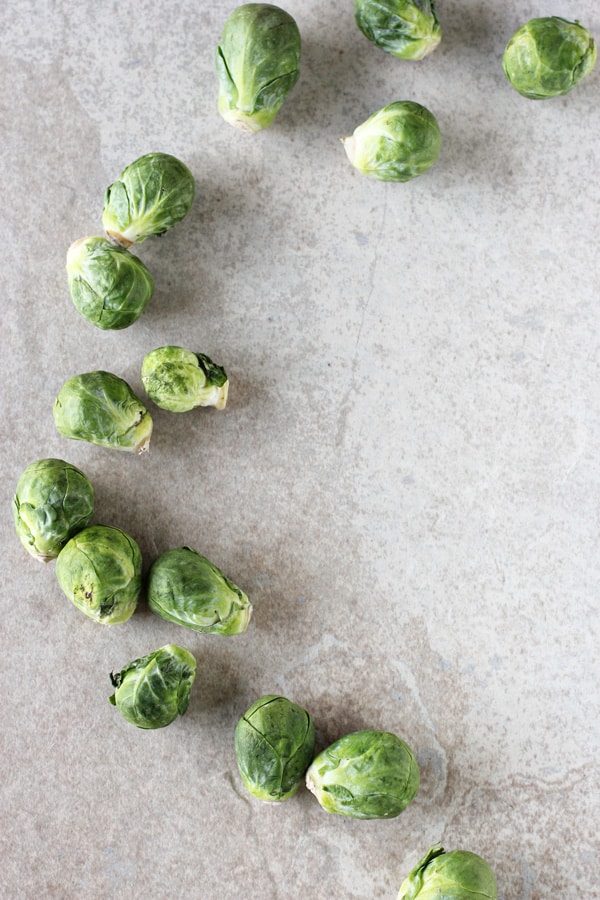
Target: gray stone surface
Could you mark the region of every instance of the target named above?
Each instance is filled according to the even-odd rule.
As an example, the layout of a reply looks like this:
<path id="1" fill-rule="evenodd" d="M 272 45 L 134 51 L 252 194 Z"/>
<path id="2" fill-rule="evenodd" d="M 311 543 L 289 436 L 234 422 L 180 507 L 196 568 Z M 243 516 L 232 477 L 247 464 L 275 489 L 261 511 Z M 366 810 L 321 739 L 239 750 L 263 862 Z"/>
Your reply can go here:
<path id="1" fill-rule="evenodd" d="M 288 0 L 304 39 L 301 78 L 270 130 L 249 137 L 226 125 L 217 114 L 213 53 L 231 4 L 9 0 L 0 9 L 2 247 L 0 274 L 2 539 L 5 555 L 1 598 L 0 895 L 4 898 L 199 898 L 203 900 L 395 898 L 400 881 L 432 842 L 475 850 L 494 866 L 502 900 L 599 897 L 599 464 L 599 70 L 565 98 L 535 103 L 521 98 L 504 80 L 500 60 L 507 38 L 528 17 L 558 11 L 600 33 L 599 7 L 587 0 L 550 10 L 532 3 L 439 2 L 445 39 L 423 63 L 401 63 L 366 42 L 353 23 L 352 3 Z M 251 596 L 256 612 L 246 635 L 227 639 L 190 633 L 153 616 L 143 603 L 128 624 L 107 628 L 87 620 L 63 597 L 52 570 L 28 557 L 14 534 L 9 505 L 19 475 L 29 461 L 57 455 L 83 468 L 97 489 L 97 521 L 117 525 L 137 538 L 147 567 L 161 551 L 188 543 L 220 565 Z M 259 694 L 280 691 L 313 712 L 319 748 L 347 731 L 369 726 L 395 731 L 416 749 L 423 783 L 415 802 L 397 820 L 362 822 L 325 814 L 305 789 L 277 808 L 251 799 L 240 782 L 233 751 L 234 723 Z M 103 191 L 129 161 L 153 149 L 183 158 L 197 178 L 198 198 L 187 220 L 137 251 L 156 278 L 156 295 L 141 319 L 124 332 L 102 333 L 78 316 L 68 294 L 63 260 L 73 239 L 99 232 Z M 155 427 L 150 453 L 138 458 L 63 439 L 54 429 L 51 404 L 67 376 L 99 368 L 111 369 L 139 390 L 143 354 L 166 342 L 201 350 L 227 367 L 231 383 L 228 408 L 173 415 L 153 408 Z M 416 99 L 437 115 L 443 136 L 442 156 L 425 176 L 405 185 L 379 184 L 352 170 L 338 141 L 377 108 L 396 99 Z M 160 732 L 137 731 L 108 704 L 110 671 L 170 641 L 194 652 L 199 670 L 188 714 Z"/>

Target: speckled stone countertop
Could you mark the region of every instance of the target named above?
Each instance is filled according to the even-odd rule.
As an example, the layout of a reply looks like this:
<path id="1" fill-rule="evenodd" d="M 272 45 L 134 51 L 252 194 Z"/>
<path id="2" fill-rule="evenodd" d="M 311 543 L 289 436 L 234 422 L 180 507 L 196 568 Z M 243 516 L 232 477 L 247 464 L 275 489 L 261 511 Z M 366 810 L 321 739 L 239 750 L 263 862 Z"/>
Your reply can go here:
<path id="1" fill-rule="evenodd" d="M 303 38 L 302 76 L 270 129 L 250 137 L 227 125 L 217 113 L 214 50 L 232 4 L 7 0 L 0 9 L 2 241 L 0 276 L 2 539 L 5 556 L 1 597 L 0 894 L 2 898 L 269 900 L 394 900 L 402 879 L 433 842 L 476 851 L 493 866 L 502 900 L 599 897 L 599 407 L 600 69 L 565 97 L 538 103 L 522 99 L 505 80 L 500 60 L 508 37 L 530 16 L 556 14 L 579 20 L 600 37 L 600 10 L 591 0 L 549 8 L 540 3 L 439 0 L 444 40 L 422 63 L 398 62 L 365 40 L 354 24 L 352 3 L 288 0 Z M 138 540 L 146 569 L 160 552 L 187 543 L 211 559 L 250 595 L 255 613 L 246 634 L 228 639 L 186 631 L 151 614 L 144 601 L 127 624 L 105 628 L 83 617 L 60 592 L 53 568 L 29 558 L 15 535 L 9 503 L 25 465 L 51 455 L 83 468 L 97 491 L 95 521 L 119 526 Z M 326 814 L 304 788 L 282 805 L 261 804 L 245 791 L 236 768 L 232 734 L 239 716 L 263 693 L 282 693 L 313 713 L 319 749 L 348 731 L 370 726 L 396 732 L 416 750 L 422 785 L 412 805 L 395 820 L 356 821 Z M 155 276 L 156 294 L 142 318 L 123 332 L 101 332 L 78 315 L 69 297 L 64 260 L 70 243 L 85 234 L 100 234 L 103 192 L 128 162 L 153 149 L 184 159 L 196 178 L 198 196 L 186 221 L 136 251 Z M 155 424 L 150 453 L 137 457 L 65 439 L 55 431 L 51 406 L 66 377 L 99 368 L 119 374 L 141 395 L 140 363 L 148 351 L 169 342 L 202 351 L 227 368 L 231 385 L 226 409 L 173 414 L 151 407 Z M 352 169 L 339 141 L 378 108 L 395 99 L 416 99 L 437 115 L 443 150 L 430 172 L 406 184 L 377 183 Z M 109 703 L 110 672 L 170 641 L 193 651 L 199 668 L 188 712 L 167 728 L 147 733 L 130 726 Z"/>

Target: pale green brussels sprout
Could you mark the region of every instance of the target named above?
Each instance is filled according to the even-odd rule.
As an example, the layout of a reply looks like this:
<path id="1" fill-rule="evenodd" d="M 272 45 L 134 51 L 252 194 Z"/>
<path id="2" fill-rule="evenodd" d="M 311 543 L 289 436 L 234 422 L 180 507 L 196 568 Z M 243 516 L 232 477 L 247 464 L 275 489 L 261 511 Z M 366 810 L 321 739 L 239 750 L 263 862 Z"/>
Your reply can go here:
<path id="1" fill-rule="evenodd" d="M 55 559 L 68 540 L 91 522 L 94 511 L 94 491 L 92 485 L 84 473 L 73 465 L 60 459 L 46 458 L 32 463 L 21 473 L 12 503 L 16 531 L 23 545 L 33 557 L 45 562 Z"/>
<path id="2" fill-rule="evenodd" d="M 135 243 L 140 243 L 151 236 L 162 234 L 185 217 L 191 208 L 195 194 L 195 181 L 188 167 L 175 157 L 164 153 L 149 153 L 137 159 L 124 169 L 117 180 L 108 187 L 105 193 L 102 223 L 109 239 L 126 248 Z"/>
<path id="3" fill-rule="evenodd" d="M 170 644 L 130 663 L 118 673 L 110 676 L 115 692 L 108 698 L 126 720 L 141 729 L 155 729 L 165 727 L 187 711 L 190 693 L 196 674 L 196 659 L 186 648 Z"/>
<path id="4" fill-rule="evenodd" d="M 269 126 L 298 79 L 301 42 L 299 30 L 291 15 L 273 4 L 249 3 L 236 8 L 226 21 L 216 55 L 216 65 L 219 89 L 218 110 L 226 121 L 244 131 L 254 133 Z"/>
<path id="5" fill-rule="evenodd" d="M 597 55 L 596 45 L 589 31 L 577 22 L 572 22 L 557 16 L 533 18 L 516 31 L 506 46 L 503 56 L 503 67 L 505 75 L 514 88 L 523 96 L 530 99 L 545 99 L 566 94 L 571 90 L 593 69 Z"/>
<path id="6" fill-rule="evenodd" d="M 142 559 L 140 550 L 134 539 L 116 527 L 103 525 L 93 525 L 85 528 L 69 540 L 56 559 L 56 576 L 60 586 L 65 594 L 81 612 L 95 621 L 104 624 L 119 624 L 128 620 L 136 608 L 141 589 Z"/>
<path id="7" fill-rule="evenodd" d="M 379 47 L 401 59 L 420 60 L 433 51 L 441 41 L 441 28 L 436 12 L 434 0 L 355 0 L 355 21 L 362 33 Z"/>
<path id="8" fill-rule="evenodd" d="M 320 753 L 313 761 L 306 774 L 306 785 L 326 811 L 359 819 L 390 818 L 396 817 L 407 807 L 417 794 L 420 778 L 418 765 L 414 754 L 405 742 L 392 733 L 368 729 L 349 734 L 336 741 Z"/>
<path id="9" fill-rule="evenodd" d="M 439 845 L 434 845 L 410 873 L 401 885 L 397 900 L 497 900 L 497 887 L 495 877 L 488 863 L 478 855 L 469 851 L 459 850 L 447 852 Z"/>
<path id="10" fill-rule="evenodd" d="M 152 429 L 152 419 L 149 412 L 123 379 L 109 372 L 95 371 L 74 376 L 66 381 L 55 400 L 53 412 L 56 429 L 67 438 L 84 441 L 107 448 L 140 453 L 148 450 Z"/>
<path id="11" fill-rule="evenodd" d="M 377 111 L 356 128 L 352 136 L 342 139 L 349 161 L 361 173 L 382 181 L 405 182 L 425 172 L 437 159 L 441 146 L 440 130 L 436 119 L 428 109 L 413 101 L 396 101 Z"/>
<path id="12" fill-rule="evenodd" d="M 246 631 L 252 610 L 247 595 L 225 576 L 216 566 L 203 556 L 188 546 L 167 551 L 158 557 L 151 566 L 148 579 L 148 604 L 151 610 L 163 618 L 199 632 L 232 635 Z"/>
<path id="13" fill-rule="evenodd" d="M 297 790 L 313 757 L 315 737 L 313 721 L 308 712 L 282 696 L 264 695 L 251 706 L 237 724 L 234 737 L 236 758 L 241 777 L 248 791 L 256 798 L 267 801 L 282 801 L 292 796 Z"/>
<path id="14" fill-rule="evenodd" d="M 200 406 L 212 406 L 219 410 L 225 407 L 227 399 L 229 382 L 224 368 L 215 364 L 204 354 L 196 353 L 178 346 L 169 345 L 155 349 L 146 355 L 142 363 L 141 378 L 144 389 L 156 405 L 163 409 L 175 412 L 184 412 Z"/>
<path id="15" fill-rule="evenodd" d="M 138 319 L 150 301 L 154 290 L 154 280 L 146 266 L 133 254 L 102 237 L 89 236 L 75 241 L 68 250 L 66 266 L 71 297 L 78 312 L 91 323 L 104 330 L 116 330 L 126 328 Z"/>

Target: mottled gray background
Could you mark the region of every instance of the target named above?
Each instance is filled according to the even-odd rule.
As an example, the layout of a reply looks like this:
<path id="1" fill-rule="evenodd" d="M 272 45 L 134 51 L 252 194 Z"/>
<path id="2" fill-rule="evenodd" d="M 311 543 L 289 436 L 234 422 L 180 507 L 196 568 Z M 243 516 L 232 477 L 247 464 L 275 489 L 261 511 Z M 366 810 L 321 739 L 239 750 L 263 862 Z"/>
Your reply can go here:
<path id="1" fill-rule="evenodd" d="M 439 0 L 444 43 L 423 63 L 398 62 L 366 41 L 354 26 L 351 1 L 287 0 L 303 36 L 302 77 L 270 130 L 254 136 L 242 135 L 218 117 L 213 57 L 223 23 L 235 4 L 218 2 L 11 0 L 0 7 L 1 333 L 1 433 L 3 584 L 1 596 L 0 893 L 3 898 L 202 898 L 206 900 L 393 899 L 405 874 L 433 841 L 480 852 L 495 868 L 502 900 L 600 897 L 598 728 L 599 463 L 599 68 L 568 97 L 538 103 L 522 99 L 504 80 L 500 56 L 511 33 L 530 16 L 555 13 L 579 19 L 600 37 L 600 12 L 593 0 L 557 4 Z M 187 543 L 204 553 L 249 593 L 256 611 L 246 635 L 228 639 L 191 633 L 152 616 L 143 603 L 128 624 L 106 629 L 84 618 L 62 595 L 52 570 L 27 556 L 13 530 L 9 500 L 27 463 L 57 455 L 83 468 L 97 489 L 96 521 L 119 526 L 137 538 L 147 567 L 159 552 Z M 414 804 L 395 820 L 360 822 L 326 814 L 306 790 L 276 808 L 253 800 L 241 786 L 233 751 L 234 723 L 255 698 L 281 691 L 314 714 L 319 748 L 347 731 L 369 726 L 395 731 L 415 747 L 423 782 Z M 156 296 L 141 319 L 124 332 L 103 333 L 78 316 L 69 297 L 64 266 L 67 247 L 82 235 L 99 233 L 103 192 L 126 164 L 153 149 L 183 158 L 197 178 L 198 197 L 186 222 L 137 251 L 156 277 Z M 104 367 L 127 379 L 139 393 L 142 356 L 165 342 L 203 351 L 227 368 L 231 384 L 228 408 L 175 415 L 157 410 L 150 454 L 138 458 L 63 439 L 55 430 L 50 409 L 66 377 Z M 339 140 L 376 109 L 395 99 L 416 99 L 436 114 L 444 137 L 441 158 L 425 176 L 405 185 L 378 184 L 351 169 Z M 183 643 L 197 656 L 198 674 L 188 714 L 164 730 L 143 733 L 125 722 L 108 703 L 110 671 L 168 642 Z"/>

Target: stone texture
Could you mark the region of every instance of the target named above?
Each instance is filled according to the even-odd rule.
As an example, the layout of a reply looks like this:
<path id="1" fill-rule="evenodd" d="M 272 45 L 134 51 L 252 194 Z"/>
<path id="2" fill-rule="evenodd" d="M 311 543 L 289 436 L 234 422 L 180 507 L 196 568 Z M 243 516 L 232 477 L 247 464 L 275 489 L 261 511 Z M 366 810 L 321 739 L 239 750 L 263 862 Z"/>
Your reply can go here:
<path id="1" fill-rule="evenodd" d="M 519 3 L 441 2 L 443 44 L 422 63 L 401 63 L 369 44 L 354 26 L 351 6 L 289 0 L 304 41 L 301 79 L 268 132 L 247 137 L 224 123 L 217 113 L 213 53 L 230 4 L 78 3 L 6 3 L 0 11 L 2 96 L 0 157 L 3 191 L 0 328 L 3 336 L 0 450 L 5 566 L 0 615 L 3 726 L 0 732 L 0 896 L 8 898 L 339 900 L 394 897 L 405 874 L 433 841 L 473 850 L 490 860 L 503 900 L 599 896 L 598 656 L 599 320 L 598 71 L 561 100 L 527 102 L 508 86 L 499 63 L 506 40 L 533 12 Z M 250 595 L 256 610 L 246 635 L 228 639 L 197 635 L 155 618 L 143 604 L 127 624 L 108 629 L 86 620 L 61 594 L 52 569 L 29 558 L 14 533 L 9 507 L 18 476 L 29 462 L 47 455 L 65 458 L 86 471 L 97 491 L 96 521 L 120 526 L 140 542 L 146 570 L 158 552 L 187 543 L 213 560 Z M 280 691 L 313 712 L 319 748 L 349 730 L 373 726 L 395 731 L 415 748 L 423 773 L 420 794 L 398 820 L 363 823 L 326 815 L 304 789 L 281 807 L 254 802 L 241 785 L 233 752 L 234 723 L 257 696 Z M 187 221 L 136 251 L 155 275 L 156 296 L 140 320 L 124 332 L 103 333 L 80 318 L 70 302 L 64 269 L 67 247 L 78 237 L 99 232 L 103 192 L 125 164 L 153 149 L 183 158 L 197 178 L 198 198 Z M 203 351 L 227 368 L 231 383 L 228 408 L 175 415 L 153 408 L 155 428 L 149 455 L 133 458 L 62 438 L 54 429 L 51 405 L 64 380 L 76 373 L 107 367 L 142 391 L 139 371 L 144 353 L 167 342 Z M 373 183 L 350 168 L 339 140 L 376 109 L 394 99 L 417 99 L 437 115 L 444 140 L 439 161 L 425 176 L 403 186 Z M 186 645 L 198 659 L 198 675 L 187 716 L 158 732 L 136 731 L 108 703 L 111 670 L 170 641 Z M 581 0 L 576 17 L 600 37 L 600 18 L 593 0 Z"/>

